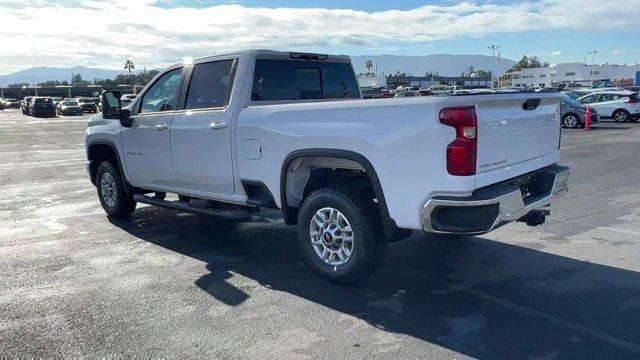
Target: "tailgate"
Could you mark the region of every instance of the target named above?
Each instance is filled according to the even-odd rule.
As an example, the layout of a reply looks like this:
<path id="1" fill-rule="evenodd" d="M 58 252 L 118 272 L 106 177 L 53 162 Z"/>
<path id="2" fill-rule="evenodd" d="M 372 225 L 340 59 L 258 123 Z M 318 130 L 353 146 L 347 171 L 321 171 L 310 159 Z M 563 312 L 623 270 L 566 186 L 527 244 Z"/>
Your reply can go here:
<path id="1" fill-rule="evenodd" d="M 486 100 L 479 98 L 476 109 L 478 125 L 476 188 L 485 186 L 530 172 L 557 162 L 559 154 L 558 150 L 560 131 L 559 110 L 560 94 L 519 93 L 497 98 L 487 97 Z"/>

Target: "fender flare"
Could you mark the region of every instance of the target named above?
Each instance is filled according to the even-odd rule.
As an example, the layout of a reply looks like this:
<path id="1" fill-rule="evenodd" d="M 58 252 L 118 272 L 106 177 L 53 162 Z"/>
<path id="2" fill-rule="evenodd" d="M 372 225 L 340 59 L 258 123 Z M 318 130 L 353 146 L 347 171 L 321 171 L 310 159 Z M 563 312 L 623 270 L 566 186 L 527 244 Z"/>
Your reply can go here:
<path id="1" fill-rule="evenodd" d="M 288 168 L 293 160 L 303 157 L 329 157 L 347 159 L 359 163 L 366 171 L 366 173 L 370 180 L 377 200 L 383 227 L 385 233 L 388 237 L 392 237 L 398 229 L 394 219 L 390 216 L 380 181 L 374 168 L 370 161 L 364 156 L 358 153 L 352 151 L 336 149 L 314 148 L 293 151 L 286 156 L 282 164 L 280 182 L 280 195 L 282 210 L 286 224 L 293 225 L 298 220 L 294 218 L 295 212 L 287 205 L 286 194 L 286 181 Z"/>

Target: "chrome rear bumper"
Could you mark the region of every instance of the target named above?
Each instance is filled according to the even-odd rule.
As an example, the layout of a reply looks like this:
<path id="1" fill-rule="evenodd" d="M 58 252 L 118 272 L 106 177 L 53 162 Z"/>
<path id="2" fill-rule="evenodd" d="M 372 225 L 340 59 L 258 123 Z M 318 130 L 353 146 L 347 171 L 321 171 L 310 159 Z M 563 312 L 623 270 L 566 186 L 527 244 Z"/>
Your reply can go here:
<path id="1" fill-rule="evenodd" d="M 488 232 L 509 222 L 517 220 L 533 210 L 539 209 L 547 206 L 568 191 L 567 181 L 571 169 L 565 166 L 553 165 L 530 174 L 483 189 L 478 189 L 471 197 L 435 197 L 427 201 L 422 210 L 422 223 L 424 232 L 448 234 L 480 234 Z M 525 198 L 518 183 L 525 177 L 536 177 L 536 194 Z"/>

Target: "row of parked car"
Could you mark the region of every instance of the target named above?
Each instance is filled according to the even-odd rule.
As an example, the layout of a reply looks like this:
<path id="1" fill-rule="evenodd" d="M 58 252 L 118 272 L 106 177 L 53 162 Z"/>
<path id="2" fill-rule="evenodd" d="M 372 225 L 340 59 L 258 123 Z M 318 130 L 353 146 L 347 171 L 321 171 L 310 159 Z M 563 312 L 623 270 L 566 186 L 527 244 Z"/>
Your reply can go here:
<path id="1" fill-rule="evenodd" d="M 470 89 L 457 86 L 443 86 L 439 85 L 424 89 L 406 86 L 390 90 L 386 88 L 379 87 L 361 88 L 363 98 L 368 99 L 394 97 L 398 98 L 405 97 L 439 96 L 458 95 L 472 95 L 498 93 L 511 93 L 525 91 L 550 92 L 561 92 L 564 96 L 561 102 L 562 126 L 568 128 L 577 128 L 585 126 L 586 120 L 587 108 L 591 106 L 591 124 L 598 123 L 600 119 L 612 119 L 617 122 L 637 122 L 640 118 L 640 103 L 638 91 L 634 89 L 630 90 L 624 88 L 612 87 L 579 88 L 575 87 L 565 88 L 549 88 L 532 90 L 510 89 L 496 89 L 480 88 Z"/>
<path id="2" fill-rule="evenodd" d="M 9 109 L 21 109 L 23 114 L 39 117 L 40 116 L 47 116 L 54 117 L 57 115 L 69 116 L 76 115 L 81 115 L 87 112 L 92 113 L 96 113 L 101 110 L 101 102 L 99 97 L 83 97 L 69 98 L 38 96 L 27 96 L 21 101 L 14 98 L 0 98 L 0 110 Z M 135 98 L 136 94 L 124 94 L 121 98 L 121 103 L 123 107 L 131 103 Z"/>
<path id="3" fill-rule="evenodd" d="M 84 97 L 72 98 L 33 96 L 26 96 L 20 103 L 20 107 L 23 114 L 38 117 L 42 116 L 53 117 L 57 115 L 62 115 L 66 116 L 73 115 L 81 115 L 86 112 L 97 113 L 99 109 L 98 104 L 99 98 Z"/>

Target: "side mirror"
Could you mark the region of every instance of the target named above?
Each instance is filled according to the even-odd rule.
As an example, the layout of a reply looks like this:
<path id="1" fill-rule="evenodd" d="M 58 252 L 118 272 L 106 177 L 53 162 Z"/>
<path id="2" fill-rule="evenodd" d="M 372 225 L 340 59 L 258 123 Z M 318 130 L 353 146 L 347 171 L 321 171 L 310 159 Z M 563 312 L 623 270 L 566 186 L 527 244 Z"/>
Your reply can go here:
<path id="1" fill-rule="evenodd" d="M 132 119 L 130 116 L 130 109 L 122 109 L 122 106 L 120 100 L 121 93 L 118 91 L 103 91 L 101 95 L 102 107 L 102 115 L 104 119 L 118 119 L 123 127 L 132 127 Z"/>

